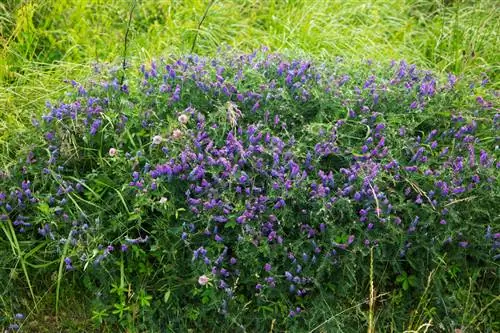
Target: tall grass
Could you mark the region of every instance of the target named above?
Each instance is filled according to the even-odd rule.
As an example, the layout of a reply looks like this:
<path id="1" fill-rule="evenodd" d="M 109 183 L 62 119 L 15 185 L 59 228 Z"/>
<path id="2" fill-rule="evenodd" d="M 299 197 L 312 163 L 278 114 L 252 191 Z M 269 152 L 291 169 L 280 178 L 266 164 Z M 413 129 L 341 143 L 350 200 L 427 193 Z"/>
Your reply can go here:
<path id="1" fill-rule="evenodd" d="M 116 62 L 123 52 L 128 14 L 133 6 L 128 49 L 129 60 L 132 64 L 162 55 L 189 52 L 196 34 L 196 52 L 200 54 L 213 54 L 224 43 L 247 52 L 265 44 L 276 51 L 303 52 L 326 58 L 338 56 L 360 59 L 404 59 L 430 69 L 465 74 L 486 72 L 494 80 L 498 74 L 497 52 L 499 23 L 495 18 L 500 14 L 494 0 L 472 1 L 392 0 L 374 1 L 306 0 L 240 0 L 216 1 L 198 30 L 198 25 L 210 1 L 204 0 L 177 1 L 95 0 L 28 1 L 8 0 L 0 5 L 0 83 L 0 140 L 7 140 L 12 132 L 7 128 L 19 128 L 28 123 L 31 114 L 42 107 L 45 100 L 60 91 L 62 78 L 86 75 L 85 67 L 78 65 L 93 62 Z"/>

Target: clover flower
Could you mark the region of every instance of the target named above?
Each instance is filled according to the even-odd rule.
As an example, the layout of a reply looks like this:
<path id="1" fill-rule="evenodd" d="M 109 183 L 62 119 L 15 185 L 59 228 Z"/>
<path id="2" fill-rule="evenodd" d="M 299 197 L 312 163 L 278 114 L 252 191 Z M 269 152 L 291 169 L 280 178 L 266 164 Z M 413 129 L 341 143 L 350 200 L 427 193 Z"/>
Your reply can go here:
<path id="1" fill-rule="evenodd" d="M 210 280 L 210 278 L 205 275 L 203 275 L 198 278 L 198 283 L 203 286 L 207 285 Z"/>
<path id="2" fill-rule="evenodd" d="M 182 124 L 187 124 L 189 120 L 189 117 L 185 114 L 181 114 L 180 116 L 179 114 L 178 121 Z"/>
<path id="3" fill-rule="evenodd" d="M 162 136 L 158 135 L 155 135 L 152 140 L 152 142 L 154 145 L 158 145 L 162 143 L 163 139 Z"/>
<path id="4" fill-rule="evenodd" d="M 175 129 L 172 133 L 172 138 L 176 140 L 182 137 L 183 134 L 181 130 L 179 129 Z"/>

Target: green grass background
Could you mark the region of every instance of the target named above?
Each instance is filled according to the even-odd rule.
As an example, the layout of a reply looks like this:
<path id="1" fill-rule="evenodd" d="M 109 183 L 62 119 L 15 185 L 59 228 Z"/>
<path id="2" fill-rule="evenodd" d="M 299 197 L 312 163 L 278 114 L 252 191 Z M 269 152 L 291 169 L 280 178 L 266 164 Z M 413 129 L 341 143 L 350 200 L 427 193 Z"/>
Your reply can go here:
<path id="1" fill-rule="evenodd" d="M 243 51 L 253 50 L 263 45 L 268 46 L 274 51 L 297 54 L 306 53 L 321 58 L 340 56 L 351 59 L 372 59 L 384 61 L 403 59 L 429 69 L 467 75 L 486 72 L 493 81 L 497 77 L 499 65 L 498 58 L 499 6 L 496 0 L 455 1 L 451 0 L 242 0 L 217 0 L 211 6 L 203 23 L 198 30 L 198 25 L 211 0 L 6 0 L 0 4 L 0 140 L 4 142 L 12 138 L 12 134 L 24 130 L 32 114 L 42 109 L 45 101 L 61 93 L 64 78 L 77 78 L 87 75 L 91 62 L 120 62 L 124 52 L 124 41 L 129 15 L 132 14 L 127 46 L 127 59 L 132 66 L 155 57 L 190 52 L 196 33 L 198 37 L 194 52 L 205 55 L 214 54 L 219 46 L 227 44 Z"/>

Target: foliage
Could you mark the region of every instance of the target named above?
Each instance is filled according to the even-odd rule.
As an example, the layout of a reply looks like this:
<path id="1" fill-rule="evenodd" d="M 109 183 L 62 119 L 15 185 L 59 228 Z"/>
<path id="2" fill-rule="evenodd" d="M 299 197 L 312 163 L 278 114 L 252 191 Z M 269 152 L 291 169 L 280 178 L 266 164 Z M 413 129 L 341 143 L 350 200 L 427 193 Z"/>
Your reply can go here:
<path id="1" fill-rule="evenodd" d="M 257 1 L 241 0 L 216 1 L 199 29 L 198 24 L 208 4 L 208 0 L 170 1 L 144 0 L 84 1 L 76 0 L 40 1 L 4 0 L 0 5 L 0 140 L 7 143 L 14 139 L 17 131 L 30 132 L 26 127 L 33 112 L 40 112 L 46 99 L 56 98 L 65 88 L 62 84 L 63 78 L 82 78 L 88 75 L 87 66 L 81 65 L 93 62 L 121 62 L 128 16 L 133 7 L 127 58 L 131 64 L 150 61 L 152 57 L 167 53 L 183 54 L 190 52 L 195 35 L 199 33 L 195 50 L 199 54 L 214 55 L 218 47 L 226 43 L 237 49 L 249 52 L 263 45 L 268 45 L 275 51 L 299 55 L 305 53 L 328 59 L 337 56 L 358 60 L 371 59 L 382 61 L 401 59 L 438 72 L 452 72 L 456 75 L 486 73 L 495 85 L 498 72 L 497 50 L 498 40 L 498 7 L 495 0 L 470 1 L 414 0 L 341 1 L 337 0 L 261 0 Z"/>
<path id="2" fill-rule="evenodd" d="M 498 249 L 500 236 L 495 205 L 498 200 L 498 134 L 500 118 L 496 112 L 497 98 L 487 76 L 474 83 L 452 74 L 438 75 L 404 62 L 358 62 L 339 58 L 322 63 L 305 58 L 293 59 L 263 49 L 247 55 L 222 48 L 214 58 L 190 55 L 175 60 L 157 59 L 125 74 L 116 67 L 96 65 L 93 73 L 85 82 L 66 81 L 71 88 L 64 98 L 47 103 L 47 112 L 39 119 L 34 119 L 32 134 L 17 152 L 10 153 L 15 159 L 4 168 L 0 182 L 3 238 L 1 252 L 11 251 L 2 264 L 11 268 L 9 276 L 2 275 L 5 323 L 27 325 L 44 311 L 60 316 L 79 294 L 96 329 L 142 331 L 226 330 L 230 331 L 317 330 L 359 331 L 367 328 L 369 284 L 375 284 L 375 325 L 379 331 L 400 331 L 431 323 L 436 329 L 449 331 L 459 327 L 488 331 L 498 330 L 494 315 L 498 309 Z M 35 309 L 27 316 L 11 316 L 41 302 L 54 308 Z M 370 259 L 373 263 L 375 278 L 370 280 Z M 51 301 L 43 302 L 45 289 Z"/>

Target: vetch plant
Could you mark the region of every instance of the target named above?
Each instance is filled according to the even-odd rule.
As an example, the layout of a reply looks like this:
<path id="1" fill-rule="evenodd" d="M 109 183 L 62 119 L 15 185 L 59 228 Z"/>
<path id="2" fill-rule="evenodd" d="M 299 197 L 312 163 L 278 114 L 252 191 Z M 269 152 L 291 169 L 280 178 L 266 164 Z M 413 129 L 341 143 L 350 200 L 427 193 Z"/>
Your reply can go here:
<path id="1" fill-rule="evenodd" d="M 63 100 L 50 103 L 38 127 L 40 139 L 24 160 L 12 170 L 13 177 L 2 179 L 1 207 L 3 224 L 12 226 L 20 239 L 30 242 L 48 260 L 63 259 L 64 275 L 83 276 L 88 291 L 99 285 L 103 294 L 95 311 L 98 324 L 108 320 L 124 326 L 147 325 L 145 321 L 166 320 L 172 329 L 187 325 L 201 329 L 209 327 L 194 323 L 200 318 L 214 318 L 212 325 L 225 322 L 261 330 L 272 317 L 281 328 L 310 329 L 328 318 L 328 314 L 314 315 L 319 303 L 334 304 L 340 300 L 364 299 L 368 292 L 370 251 L 375 251 L 375 290 L 382 291 L 405 290 L 393 297 L 410 309 L 415 305 L 411 295 L 422 287 L 434 261 L 443 260 L 467 270 L 468 261 L 483 267 L 486 281 L 499 256 L 495 204 L 498 199 L 498 131 L 497 94 L 482 87 L 479 92 L 453 75 L 443 78 L 404 62 L 351 64 L 341 59 L 320 65 L 308 59 L 291 59 L 265 50 L 246 55 L 227 50 L 212 60 L 190 54 L 173 62 L 153 61 L 140 67 L 137 80 L 120 84 L 113 74 L 101 73 L 86 84 L 69 82 L 76 89 Z M 177 311 L 185 307 L 184 319 L 162 310 L 165 303 Z M 447 305 L 438 305 L 436 318 L 445 317 Z M 394 324 L 402 330 L 406 324 L 403 316 Z M 111 277 L 113 282 L 102 282 L 103 276 Z M 142 324 L 136 314 L 144 313 Z"/>

